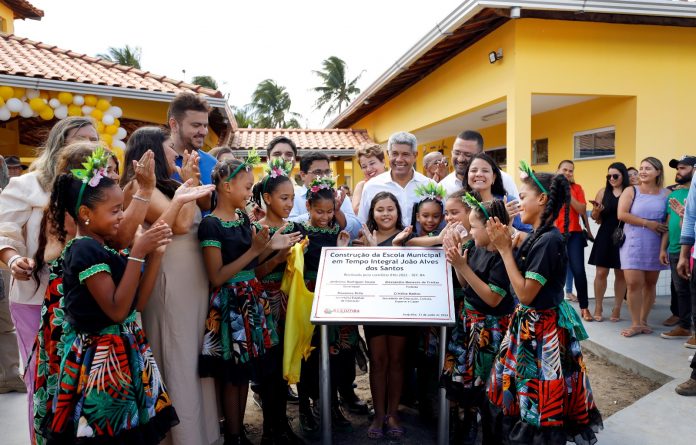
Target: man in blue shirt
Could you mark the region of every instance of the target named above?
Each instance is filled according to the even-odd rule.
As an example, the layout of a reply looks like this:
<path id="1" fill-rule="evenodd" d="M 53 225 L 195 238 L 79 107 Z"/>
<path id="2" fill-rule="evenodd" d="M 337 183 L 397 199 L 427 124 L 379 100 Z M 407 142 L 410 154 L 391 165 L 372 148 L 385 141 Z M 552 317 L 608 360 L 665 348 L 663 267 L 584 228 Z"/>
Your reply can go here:
<path id="1" fill-rule="evenodd" d="M 179 93 L 171 103 L 168 110 L 168 123 L 171 130 L 171 135 L 174 150 L 179 154 L 176 160 L 177 166 L 181 167 L 184 151 L 197 151 L 199 155 L 200 180 L 201 184 L 211 184 L 211 173 L 217 162 L 215 158 L 202 150 L 205 138 L 208 132 L 208 116 L 211 108 L 205 99 L 192 93 Z M 176 174 L 175 179 L 180 179 Z"/>
<path id="2" fill-rule="evenodd" d="M 696 238 L 695 234 L 696 220 L 696 181 L 692 181 L 690 186 L 684 211 L 680 241 L 681 247 L 679 260 L 677 266 L 677 272 L 683 279 L 690 279 L 690 287 L 692 316 L 692 320 L 696 323 L 696 274 L 691 270 L 690 261 L 691 252 Z M 696 355 L 695 353 L 690 365 L 692 369 L 690 379 L 678 385 L 675 389 L 678 394 L 685 396 L 696 396 Z M 696 342 L 690 341 L 686 341 L 685 346 L 691 348 L 696 348 Z M 692 337 L 693 341 L 696 337 Z"/>

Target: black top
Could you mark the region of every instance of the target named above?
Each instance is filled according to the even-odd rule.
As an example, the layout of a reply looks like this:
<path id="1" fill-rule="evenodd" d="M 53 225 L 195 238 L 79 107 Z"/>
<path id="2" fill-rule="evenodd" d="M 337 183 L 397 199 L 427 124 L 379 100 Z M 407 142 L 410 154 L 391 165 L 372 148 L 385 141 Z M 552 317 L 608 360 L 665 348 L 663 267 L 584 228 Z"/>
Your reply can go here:
<path id="1" fill-rule="evenodd" d="M 221 249 L 223 264 L 228 264 L 233 262 L 250 249 L 252 241 L 252 233 L 250 220 L 246 214 L 237 210 L 238 219 L 234 221 L 223 221 L 212 213 L 203 218 L 199 226 L 198 235 L 201 247 L 216 247 Z M 250 262 L 241 269 L 243 270 L 253 270 L 257 265 L 258 261 L 256 257 Z"/>
<path id="2" fill-rule="evenodd" d="M 274 279 L 268 281 L 281 281 L 285 270 L 287 262 L 284 261 L 276 267 L 265 276 L 260 278 L 265 281 L 273 274 Z M 292 222 L 288 222 L 288 224 L 282 233 L 287 234 L 296 232 L 300 231 L 300 226 L 296 225 Z M 269 227 L 269 234 L 272 236 L 278 231 L 279 227 Z M 256 228 L 257 232 L 262 229 L 262 225 L 257 222 L 252 223 Z M 265 261 L 272 259 L 273 257 L 277 255 L 277 251 L 269 255 Z"/>
<path id="3" fill-rule="evenodd" d="M 613 190 L 609 190 L 605 189 L 605 193 L 606 199 L 602 199 L 607 205 L 601 210 L 600 215 L 601 224 L 611 227 L 613 231 L 617 227 L 619 223 L 618 216 L 618 204 L 619 198 L 613 194 Z"/>
<path id="4" fill-rule="evenodd" d="M 305 262 L 304 267 L 305 278 L 308 278 L 308 272 L 317 273 L 319 265 L 321 253 L 323 247 L 335 247 L 337 244 L 338 235 L 340 232 L 340 228 L 337 223 L 331 228 L 316 228 L 306 223 L 301 226 L 303 234 L 308 237 L 309 243 L 306 251 L 304 257 Z M 310 279 L 312 279 L 310 273 Z"/>
<path id="5" fill-rule="evenodd" d="M 117 286 L 126 270 L 127 257 L 89 237 L 81 237 L 75 239 L 67 245 L 64 251 L 64 259 L 63 266 L 64 270 L 63 281 L 64 298 L 66 319 L 76 330 L 82 332 L 95 333 L 107 327 L 116 323 L 103 312 L 85 284 L 86 279 L 98 273 L 103 272 L 109 273 Z M 136 303 L 133 299 L 133 308 Z"/>
<path id="6" fill-rule="evenodd" d="M 393 242 L 394 238 L 401 232 L 396 232 L 395 234 L 381 242 L 377 245 L 384 247 L 384 246 L 389 247 L 393 246 Z"/>
<path id="7" fill-rule="evenodd" d="M 467 286 L 464 290 L 464 294 L 467 301 L 478 311 L 484 314 L 497 316 L 509 314 L 514 311 L 515 303 L 511 293 L 509 292 L 510 282 L 504 264 L 500 255 L 482 248 L 471 247 L 469 250 L 468 263 L 474 273 L 494 292 L 503 297 L 502 301 L 495 307 L 490 306 L 475 292 L 471 286 Z"/>
<path id="8" fill-rule="evenodd" d="M 563 301 L 567 262 L 566 248 L 563 237 L 557 228 L 553 227 L 534 241 L 525 258 L 520 257 L 520 253 L 527 248 L 526 244 L 532 240 L 533 234 L 528 237 L 517 252 L 516 259 L 521 272 L 525 278 L 537 280 L 543 286 L 530 306 L 537 309 L 549 309 L 557 306 Z"/>

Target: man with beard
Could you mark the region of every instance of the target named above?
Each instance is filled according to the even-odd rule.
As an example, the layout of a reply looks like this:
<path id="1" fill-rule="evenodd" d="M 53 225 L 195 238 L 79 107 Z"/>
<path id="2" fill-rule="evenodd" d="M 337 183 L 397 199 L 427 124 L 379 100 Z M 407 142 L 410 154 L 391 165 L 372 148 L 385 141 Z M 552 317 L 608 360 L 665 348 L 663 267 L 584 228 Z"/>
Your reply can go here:
<path id="1" fill-rule="evenodd" d="M 405 227 L 411 225 L 412 210 L 414 205 L 419 199 L 414 192 L 417 187 L 435 181 L 414 170 L 417 152 L 417 139 L 413 134 L 406 132 L 398 132 L 391 135 L 388 141 L 387 151 L 389 159 L 390 170 L 376 176 L 366 183 L 362 193 L 358 218 L 362 223 L 366 223 L 373 197 L 378 193 L 384 191 L 391 192 L 398 200 L 402 215 L 402 222 Z"/>
<path id="2" fill-rule="evenodd" d="M 692 306 L 689 280 L 682 278 L 677 272 L 677 265 L 679 261 L 681 247 L 679 242 L 682 231 L 683 206 L 687 198 L 696 163 L 696 157 L 687 155 L 678 160 L 673 158 L 668 165 L 677 170 L 675 178 L 676 185 L 668 197 L 668 213 L 667 222 L 669 230 L 662 235 L 662 242 L 660 257 L 662 263 L 670 265 L 672 273 L 671 279 L 674 291 L 672 298 L 671 308 L 673 315 L 666 322 L 670 321 L 673 317 L 677 319 L 676 326 L 668 332 L 662 333 L 661 337 L 667 339 L 689 339 L 686 345 L 696 348 L 696 338 L 691 335 L 692 317 Z"/>
<path id="3" fill-rule="evenodd" d="M 172 147 L 178 154 L 175 165 L 181 167 L 185 150 L 190 153 L 197 152 L 199 156 L 200 182 L 204 184 L 211 184 L 211 174 L 217 160 L 202 149 L 208 130 L 208 118 L 210 107 L 206 100 L 192 93 L 179 93 L 171 103 L 168 110 L 168 121 L 171 131 Z M 174 179 L 180 179 L 176 173 Z"/>
<path id="4" fill-rule="evenodd" d="M 454 168 L 454 171 L 441 180 L 440 184 L 445 187 L 448 196 L 462 189 L 467 179 L 463 177 L 467 170 L 469 162 L 473 156 L 483 151 L 484 143 L 482 135 L 476 131 L 470 130 L 465 130 L 456 137 L 452 149 L 452 158 L 451 162 Z M 505 189 L 508 195 L 513 196 L 518 196 L 518 190 L 512 177 L 505 172 L 501 170 L 501 178 Z"/>

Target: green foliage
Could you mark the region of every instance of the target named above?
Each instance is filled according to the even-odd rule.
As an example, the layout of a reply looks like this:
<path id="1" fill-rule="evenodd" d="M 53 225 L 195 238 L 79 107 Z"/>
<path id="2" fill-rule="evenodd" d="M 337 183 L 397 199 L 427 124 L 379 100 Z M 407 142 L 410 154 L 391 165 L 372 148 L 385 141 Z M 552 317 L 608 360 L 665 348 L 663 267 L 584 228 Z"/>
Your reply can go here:
<path id="1" fill-rule="evenodd" d="M 333 114 L 340 114 L 342 110 L 360 91 L 356 84 L 362 74 L 349 81 L 346 78 L 346 65 L 343 60 L 335 56 L 332 56 L 322 62 L 322 69 L 318 71 L 313 71 L 321 80 L 322 84 L 312 89 L 320 95 L 315 104 L 317 109 L 327 107 L 324 119 Z"/>
<path id="2" fill-rule="evenodd" d="M 106 54 L 98 54 L 97 57 L 123 65 L 133 67 L 139 69 L 141 68 L 141 63 L 142 49 L 139 47 L 131 47 L 126 44 L 123 48 L 109 47 Z"/>
<path id="3" fill-rule="evenodd" d="M 218 84 L 216 80 L 211 76 L 204 75 L 200 76 L 194 76 L 191 81 L 192 84 L 197 85 L 215 90 L 219 89 L 218 88 Z"/>
<path id="4" fill-rule="evenodd" d="M 291 111 L 291 99 L 285 87 L 278 85 L 273 79 L 267 79 L 259 83 L 252 95 L 251 111 L 255 121 L 256 127 L 263 128 L 300 128 L 298 120 L 301 116 L 297 113 Z"/>

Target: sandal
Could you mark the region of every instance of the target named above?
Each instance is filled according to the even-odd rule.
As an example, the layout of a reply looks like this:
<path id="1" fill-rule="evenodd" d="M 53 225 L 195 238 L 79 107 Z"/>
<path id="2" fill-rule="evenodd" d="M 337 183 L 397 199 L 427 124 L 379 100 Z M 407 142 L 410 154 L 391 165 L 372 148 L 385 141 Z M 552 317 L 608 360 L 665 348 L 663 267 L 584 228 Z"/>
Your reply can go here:
<path id="1" fill-rule="evenodd" d="M 618 308 L 616 307 L 612 309 L 612 311 L 610 319 L 611 322 L 617 322 L 621 320 L 620 315 L 620 307 Z"/>
<path id="2" fill-rule="evenodd" d="M 621 335 L 628 338 L 631 337 L 644 333 L 643 327 L 641 326 L 632 326 L 621 331 Z"/>
<path id="3" fill-rule="evenodd" d="M 602 322 L 603 321 L 603 317 L 600 313 L 600 315 L 595 314 L 593 317 L 594 321 L 598 322 Z"/>
<path id="4" fill-rule="evenodd" d="M 384 438 L 384 428 L 382 427 L 369 427 L 367 431 L 367 435 L 368 439 L 375 440 L 379 440 Z"/>
<path id="5" fill-rule="evenodd" d="M 591 322 L 594 320 L 589 310 L 587 309 L 581 309 L 581 315 L 584 321 Z"/>
<path id="6" fill-rule="evenodd" d="M 384 425 L 386 430 L 385 435 L 390 439 L 394 440 L 398 440 L 402 439 L 405 433 L 405 429 L 400 426 L 393 426 L 395 427 L 389 426 L 388 419 L 394 417 L 390 415 L 386 415 L 384 421 Z"/>

